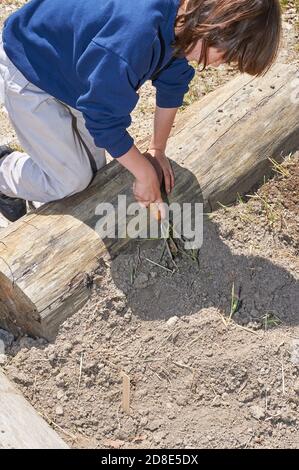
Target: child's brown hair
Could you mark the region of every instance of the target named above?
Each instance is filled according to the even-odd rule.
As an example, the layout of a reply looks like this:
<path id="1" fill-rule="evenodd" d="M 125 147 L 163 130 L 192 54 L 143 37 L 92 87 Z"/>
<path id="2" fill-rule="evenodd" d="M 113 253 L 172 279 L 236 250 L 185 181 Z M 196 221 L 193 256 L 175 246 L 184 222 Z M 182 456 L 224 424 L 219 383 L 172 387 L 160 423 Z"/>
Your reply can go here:
<path id="1" fill-rule="evenodd" d="M 256 76 L 262 75 L 270 68 L 277 56 L 281 37 L 281 9 L 279 0 L 189 0 L 184 14 L 178 16 L 175 26 L 179 28 L 174 45 L 175 55 L 180 56 L 188 54 L 196 44 L 198 40 L 202 40 L 202 51 L 199 60 L 205 69 L 207 63 L 207 55 L 208 47 L 214 47 L 223 52 L 224 62 L 237 64 L 239 70 Z"/>

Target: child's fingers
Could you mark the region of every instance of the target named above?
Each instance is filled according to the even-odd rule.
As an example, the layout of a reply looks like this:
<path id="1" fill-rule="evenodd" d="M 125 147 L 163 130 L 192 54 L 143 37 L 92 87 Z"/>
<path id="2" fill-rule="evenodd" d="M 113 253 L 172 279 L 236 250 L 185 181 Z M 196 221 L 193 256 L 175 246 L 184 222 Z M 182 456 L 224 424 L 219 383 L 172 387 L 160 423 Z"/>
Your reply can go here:
<path id="1" fill-rule="evenodd" d="M 171 183 L 170 181 L 171 189 L 172 191 L 175 185 L 175 179 L 173 170 L 170 163 L 169 162 L 170 168 L 170 177 Z"/>
<path id="2" fill-rule="evenodd" d="M 150 201 L 143 199 L 139 194 L 137 189 L 136 188 L 136 181 L 134 181 L 133 184 L 132 188 L 134 196 L 137 202 L 149 203 Z"/>
<path id="3" fill-rule="evenodd" d="M 164 167 L 163 169 L 164 181 L 165 185 L 165 189 L 167 193 L 170 193 L 174 187 L 175 182 L 174 175 L 171 165 L 169 160 L 167 158 L 167 167 Z"/>
<path id="4" fill-rule="evenodd" d="M 138 203 L 143 207 L 148 207 L 150 205 L 150 201 L 137 196 L 136 194 L 135 197 L 135 198 Z"/>
<path id="5" fill-rule="evenodd" d="M 139 203 L 141 207 L 145 207 L 145 208 L 149 206 L 150 202 L 150 201 L 142 199 L 138 194 L 133 191 L 134 196 L 136 201 Z"/>
<path id="6" fill-rule="evenodd" d="M 168 167 L 167 167 L 169 175 L 169 192 L 174 188 L 175 180 L 175 179 L 173 171 L 170 160 L 167 158 Z"/>
<path id="7" fill-rule="evenodd" d="M 166 169 L 163 169 L 164 179 L 165 189 L 168 194 L 171 190 L 171 175 L 168 168 L 164 168 Z"/>

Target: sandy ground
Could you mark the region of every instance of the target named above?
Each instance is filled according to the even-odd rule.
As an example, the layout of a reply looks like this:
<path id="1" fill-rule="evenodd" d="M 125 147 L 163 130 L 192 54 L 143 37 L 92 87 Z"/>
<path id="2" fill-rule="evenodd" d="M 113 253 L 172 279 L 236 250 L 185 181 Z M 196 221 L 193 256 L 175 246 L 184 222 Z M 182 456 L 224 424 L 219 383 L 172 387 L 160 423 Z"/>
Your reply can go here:
<path id="1" fill-rule="evenodd" d="M 124 253 L 112 260 L 103 260 L 101 268 L 93 281 L 90 300 L 62 326 L 54 343 L 24 337 L 14 341 L 8 334 L 3 336 L 6 346 L 6 356 L 1 357 L 2 365 L 8 376 L 18 385 L 29 400 L 72 447 L 121 448 L 299 448 L 299 266 L 298 262 L 299 232 L 298 192 L 299 184 L 299 152 L 273 171 L 273 178 L 249 197 L 244 197 L 231 207 L 224 207 L 205 217 L 203 246 L 192 260 L 182 249 L 175 254 L 175 266 L 160 241 L 130 255 Z M 293 2 L 289 2 L 284 21 L 285 42 L 280 56 L 283 61 L 298 62 L 298 13 Z M 154 102 L 153 92 L 149 86 L 143 88 L 139 105 L 134 114 L 132 133 L 140 140 L 149 133 Z M 202 80 L 196 78 L 186 99 L 186 105 L 229 79 L 235 73 L 224 68 L 217 71 L 206 72 Z M 121 411 L 122 371 L 131 379 L 131 409 L 129 417 Z M 3 114 L 0 118 L 1 138 L 14 143 L 15 136 Z M 5 2 L 0 8 L 1 14 L 8 14 L 17 2 Z M 150 261 L 159 262 L 160 266 L 153 265 Z"/>

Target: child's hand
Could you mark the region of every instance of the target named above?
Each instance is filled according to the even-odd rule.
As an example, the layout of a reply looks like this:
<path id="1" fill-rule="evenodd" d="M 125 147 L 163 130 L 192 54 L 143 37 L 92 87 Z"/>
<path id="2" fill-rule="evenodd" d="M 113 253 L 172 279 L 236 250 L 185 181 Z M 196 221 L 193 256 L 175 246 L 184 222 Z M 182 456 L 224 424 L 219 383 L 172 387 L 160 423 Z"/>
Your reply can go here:
<path id="1" fill-rule="evenodd" d="M 162 200 L 160 188 L 160 183 L 156 169 L 145 155 L 141 154 L 134 144 L 127 153 L 120 157 L 118 157 L 118 162 L 121 164 L 135 176 L 135 181 L 133 185 L 133 192 L 136 199 L 142 206 L 147 207 L 152 205 L 150 208 L 157 219 L 165 218 L 166 212 L 163 201 Z"/>
<path id="2" fill-rule="evenodd" d="M 169 160 L 166 155 L 162 150 L 150 149 L 146 152 L 150 154 L 157 160 L 161 167 L 163 172 L 165 187 L 166 192 L 169 193 L 173 190 L 175 182 L 174 174 Z"/>
<path id="3" fill-rule="evenodd" d="M 136 199 L 139 204 L 144 207 L 150 207 L 154 214 L 157 219 L 165 217 L 165 210 L 164 208 L 160 190 L 160 186 L 158 178 L 156 175 L 153 175 L 149 178 L 140 180 L 136 179 L 133 184 L 133 192 Z"/>

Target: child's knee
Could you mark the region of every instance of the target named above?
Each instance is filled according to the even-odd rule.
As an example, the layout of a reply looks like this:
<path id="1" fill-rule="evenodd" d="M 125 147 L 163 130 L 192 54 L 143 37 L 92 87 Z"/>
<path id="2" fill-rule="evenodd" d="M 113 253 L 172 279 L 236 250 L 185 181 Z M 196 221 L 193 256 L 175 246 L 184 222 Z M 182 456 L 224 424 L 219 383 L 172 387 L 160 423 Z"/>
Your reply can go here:
<path id="1" fill-rule="evenodd" d="M 60 181 L 57 188 L 57 199 L 61 199 L 63 198 L 80 192 L 87 188 L 92 179 L 93 174 L 91 169 L 87 168 L 82 170 L 81 174 L 69 174 L 67 178 L 63 181 Z"/>

